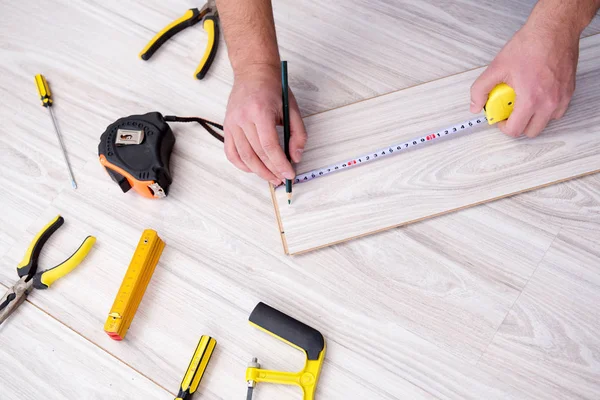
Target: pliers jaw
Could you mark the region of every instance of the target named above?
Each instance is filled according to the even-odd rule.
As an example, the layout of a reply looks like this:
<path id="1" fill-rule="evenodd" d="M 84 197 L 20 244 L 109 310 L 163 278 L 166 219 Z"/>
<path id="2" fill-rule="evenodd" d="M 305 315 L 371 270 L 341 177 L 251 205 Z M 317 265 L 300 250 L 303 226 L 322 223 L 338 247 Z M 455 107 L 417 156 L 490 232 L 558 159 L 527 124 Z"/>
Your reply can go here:
<path id="1" fill-rule="evenodd" d="M 28 294 L 31 292 L 33 284 L 33 280 L 26 281 L 27 277 L 22 277 L 10 288 L 7 291 L 1 299 L 0 297 L 0 325 L 24 302 Z"/>
<path id="2" fill-rule="evenodd" d="M 217 16 L 217 12 L 216 3 L 214 0 L 210 0 L 212 1 L 209 1 L 201 8 L 199 12 L 200 14 L 200 18 L 203 19 L 206 17 L 211 16 Z"/>
<path id="3" fill-rule="evenodd" d="M 64 219 L 60 216 L 58 216 L 49 223 L 35 236 L 27 250 L 23 259 L 17 267 L 17 272 L 20 278 L 5 294 L 0 300 L 0 324 L 22 303 L 33 288 L 40 289 L 46 289 L 56 280 L 72 271 L 87 255 L 94 244 L 96 239 L 92 236 L 88 236 L 74 254 L 60 264 L 47 270 L 38 272 L 38 259 L 44 245 L 52 234 L 61 226 L 64 224 Z"/>

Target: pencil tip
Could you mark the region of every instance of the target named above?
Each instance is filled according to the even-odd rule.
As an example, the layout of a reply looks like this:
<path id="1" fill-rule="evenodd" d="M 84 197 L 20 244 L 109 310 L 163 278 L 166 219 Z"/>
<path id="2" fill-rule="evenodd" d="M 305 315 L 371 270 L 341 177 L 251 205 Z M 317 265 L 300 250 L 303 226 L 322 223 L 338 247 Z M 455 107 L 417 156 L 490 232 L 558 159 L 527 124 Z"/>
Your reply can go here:
<path id="1" fill-rule="evenodd" d="M 292 204 L 291 203 L 291 199 L 288 199 L 288 205 Z"/>

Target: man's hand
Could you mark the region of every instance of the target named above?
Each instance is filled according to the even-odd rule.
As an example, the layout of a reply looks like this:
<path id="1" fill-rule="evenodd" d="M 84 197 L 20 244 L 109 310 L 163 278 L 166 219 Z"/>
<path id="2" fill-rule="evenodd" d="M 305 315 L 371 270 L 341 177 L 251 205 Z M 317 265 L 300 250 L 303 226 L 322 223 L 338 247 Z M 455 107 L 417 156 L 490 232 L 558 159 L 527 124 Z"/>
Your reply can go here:
<path id="1" fill-rule="evenodd" d="M 293 179 L 295 175 L 294 170 L 288 161 L 280 144 L 276 126 L 282 123 L 282 98 L 281 75 L 279 66 L 260 65 L 251 67 L 247 72 L 236 74 L 233 88 L 229 98 L 224 125 L 225 139 L 225 152 L 230 162 L 240 169 L 247 172 L 254 172 L 262 178 L 269 181 L 275 185 L 279 185 L 283 179 Z M 290 156 L 295 163 L 300 161 L 306 140 L 306 131 L 294 96 L 290 92 Z"/>
<path id="2" fill-rule="evenodd" d="M 500 129 L 506 134 L 516 137 L 524 134 L 529 137 L 535 137 L 544 129 L 550 120 L 562 118 L 567 109 L 575 88 L 575 78 L 579 52 L 579 38 L 582 31 L 591 21 L 600 7 L 600 0 L 539 0 L 526 23 L 504 47 L 489 66 L 474 83 L 471 89 L 471 112 L 479 113 L 487 101 L 489 92 L 499 83 L 506 83 L 516 91 L 515 107 L 509 119 L 498 123 Z"/>
<path id="3" fill-rule="evenodd" d="M 517 137 L 523 134 L 531 138 L 540 134 L 550 120 L 562 118 L 567 109 L 575 88 L 575 79 L 579 50 L 579 30 L 572 26 L 557 27 L 554 23 L 544 23 L 530 20 L 504 47 L 490 65 L 474 83 L 471 89 L 471 112 L 479 113 L 486 102 L 490 91 L 498 84 L 504 82 L 513 88 L 516 93 L 515 107 L 509 119 L 498 123 L 499 128 L 508 135 Z"/>

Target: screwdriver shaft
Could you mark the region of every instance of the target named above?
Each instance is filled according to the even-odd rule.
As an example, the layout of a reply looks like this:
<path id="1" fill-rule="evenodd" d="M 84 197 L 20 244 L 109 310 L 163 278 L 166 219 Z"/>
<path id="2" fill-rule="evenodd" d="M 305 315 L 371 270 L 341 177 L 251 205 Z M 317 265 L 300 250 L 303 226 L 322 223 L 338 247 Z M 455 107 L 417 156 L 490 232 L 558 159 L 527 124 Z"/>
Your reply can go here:
<path id="1" fill-rule="evenodd" d="M 62 151 L 63 157 L 69 173 L 73 189 L 77 189 L 77 184 L 75 180 L 71 166 L 69 162 L 68 158 L 62 137 L 58 127 L 58 125 L 51 106 L 47 108 L 49 111 L 52 121 L 58 140 L 60 146 Z"/>

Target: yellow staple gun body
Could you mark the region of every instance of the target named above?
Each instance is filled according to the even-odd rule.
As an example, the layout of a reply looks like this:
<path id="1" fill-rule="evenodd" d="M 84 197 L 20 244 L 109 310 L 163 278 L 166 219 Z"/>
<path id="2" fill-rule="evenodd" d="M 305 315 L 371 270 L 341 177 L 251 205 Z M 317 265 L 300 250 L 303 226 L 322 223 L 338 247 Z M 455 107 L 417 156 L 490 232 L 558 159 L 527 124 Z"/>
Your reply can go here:
<path id="1" fill-rule="evenodd" d="M 252 399 L 252 391 L 257 383 L 263 382 L 298 386 L 303 390 L 303 400 L 313 400 L 315 396 L 316 386 L 318 382 L 326 351 L 325 341 L 321 333 L 315 329 L 263 303 L 259 303 L 252 313 L 249 319 L 250 324 L 276 338 L 305 353 L 306 359 L 304 368 L 297 373 L 261 369 L 257 359 L 253 359 L 246 371 L 246 379 L 248 386 L 248 400 Z"/>

